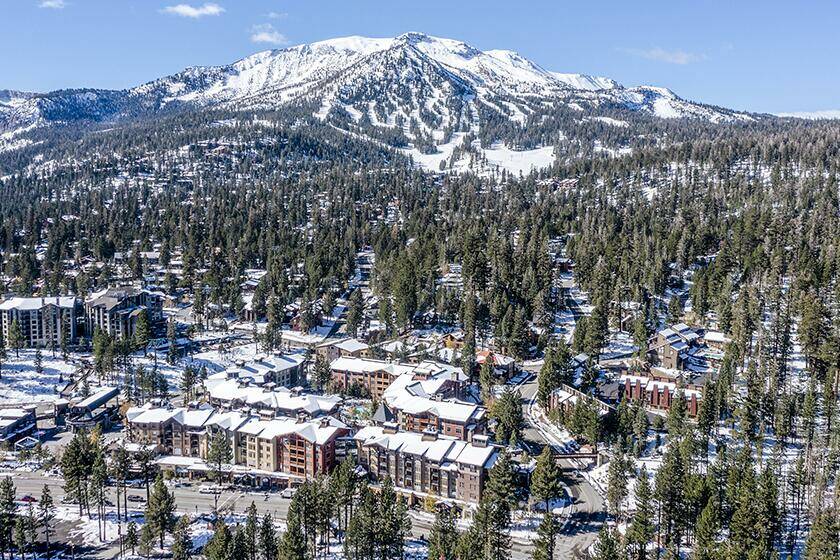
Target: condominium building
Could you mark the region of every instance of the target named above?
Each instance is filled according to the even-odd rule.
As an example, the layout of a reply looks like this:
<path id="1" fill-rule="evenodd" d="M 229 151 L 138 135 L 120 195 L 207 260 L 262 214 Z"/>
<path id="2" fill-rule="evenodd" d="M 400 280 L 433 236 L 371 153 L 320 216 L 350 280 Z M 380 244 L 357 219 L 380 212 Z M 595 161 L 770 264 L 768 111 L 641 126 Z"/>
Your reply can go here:
<path id="1" fill-rule="evenodd" d="M 163 318 L 162 309 L 162 298 L 160 294 L 142 289 L 130 287 L 112 288 L 95 293 L 85 301 L 85 316 L 87 324 L 88 332 L 93 333 L 97 328 L 116 339 L 130 338 L 134 336 L 138 317 L 144 310 L 147 314 L 150 323 L 158 322 Z"/>
<path id="2" fill-rule="evenodd" d="M 363 428 L 354 436 L 358 450 L 359 463 L 367 472 L 372 481 L 379 483 L 387 476 L 392 480 L 396 488 L 413 500 L 428 497 L 457 500 L 468 503 L 479 503 L 491 468 L 498 453 L 497 449 L 488 443 L 487 436 L 475 436 L 471 442 L 440 436 L 434 433 L 401 432 L 395 424 L 386 426 L 371 426 Z"/>
<path id="3" fill-rule="evenodd" d="M 21 331 L 24 347 L 59 347 L 64 337 L 72 344 L 76 342 L 77 335 L 76 324 L 76 316 L 77 302 L 74 296 L 59 297 L 11 298 L 0 303 L 0 326 L 5 341 L 9 344 L 12 325 L 16 321 Z"/>

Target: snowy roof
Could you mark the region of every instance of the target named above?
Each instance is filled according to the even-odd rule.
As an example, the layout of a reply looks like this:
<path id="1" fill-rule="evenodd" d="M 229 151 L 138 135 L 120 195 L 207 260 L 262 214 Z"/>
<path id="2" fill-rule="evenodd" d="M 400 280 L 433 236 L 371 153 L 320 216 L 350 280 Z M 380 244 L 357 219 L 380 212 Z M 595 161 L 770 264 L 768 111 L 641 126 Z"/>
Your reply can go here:
<path id="1" fill-rule="evenodd" d="M 340 397 L 332 395 L 328 396 L 305 394 L 294 394 L 291 390 L 281 387 L 270 391 L 260 387 L 241 386 L 238 380 L 232 379 L 212 384 L 207 382 L 210 398 L 228 402 L 238 401 L 245 405 L 251 406 L 256 405 L 292 414 L 300 412 L 305 412 L 311 415 L 316 415 L 333 411 L 341 401 Z"/>
<path id="2" fill-rule="evenodd" d="M 492 446 L 477 446 L 471 443 L 442 436 L 432 439 L 424 439 L 424 435 L 413 432 L 407 432 L 385 433 L 384 428 L 376 426 L 367 426 L 357 432 L 353 439 L 365 446 L 372 445 L 382 447 L 388 450 L 423 457 L 438 463 L 451 462 L 472 466 L 483 467 L 489 467 L 497 454 L 496 448 Z"/>
<path id="3" fill-rule="evenodd" d="M 379 371 L 384 371 L 390 373 L 395 376 L 411 371 L 414 366 L 393 363 L 379 360 L 351 357 L 340 357 L 330 363 L 330 369 L 334 371 L 345 371 L 353 373 L 371 373 Z"/>
<path id="4" fill-rule="evenodd" d="M 239 429 L 240 432 L 258 437 L 262 439 L 272 439 L 295 434 L 312 443 L 323 444 L 329 441 L 341 432 L 348 429 L 346 425 L 335 419 L 331 418 L 320 421 L 301 422 L 291 419 L 258 420 L 254 418 Z"/>
<path id="5" fill-rule="evenodd" d="M 34 297 L 28 298 L 18 297 L 14 297 L 0 303 L 0 310 L 4 311 L 11 310 L 25 311 L 38 310 L 47 305 L 57 305 L 61 308 L 71 308 L 75 306 L 76 298 L 72 296 L 67 296 L 63 297 L 58 296 L 54 297 Z"/>
<path id="6" fill-rule="evenodd" d="M 414 380 L 414 374 L 409 372 L 401 375 L 391 383 L 383 393 L 383 399 L 391 407 L 412 415 L 430 413 L 443 419 L 462 423 L 466 423 L 471 420 L 478 420 L 484 416 L 486 410 L 480 406 L 453 400 L 440 400 L 429 397 L 437 393 L 445 379 L 436 378 L 427 380 Z"/>

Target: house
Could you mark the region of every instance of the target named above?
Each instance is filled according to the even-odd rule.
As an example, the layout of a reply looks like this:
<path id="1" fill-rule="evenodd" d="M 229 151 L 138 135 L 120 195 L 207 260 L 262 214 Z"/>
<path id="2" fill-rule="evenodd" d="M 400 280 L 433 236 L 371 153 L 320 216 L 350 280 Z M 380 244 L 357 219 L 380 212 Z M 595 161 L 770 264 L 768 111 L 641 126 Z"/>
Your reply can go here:
<path id="1" fill-rule="evenodd" d="M 251 362 L 239 361 L 234 366 L 227 369 L 221 374 L 212 375 L 211 378 L 236 379 L 249 382 L 256 385 L 262 385 L 270 383 L 275 386 L 292 387 L 299 385 L 305 378 L 304 365 L 307 358 L 302 354 L 278 354 L 258 356 Z"/>
<path id="2" fill-rule="evenodd" d="M 27 347 L 59 347 L 66 336 L 69 343 L 74 344 L 77 338 L 76 320 L 77 316 L 77 300 L 74 296 L 57 297 L 11 298 L 0 303 L 0 329 L 6 342 L 10 342 L 10 333 L 12 324 L 16 321 L 23 336 L 23 344 Z"/>
<path id="3" fill-rule="evenodd" d="M 332 362 L 340 357 L 368 357 L 370 354 L 370 348 L 368 344 L 353 338 L 343 338 L 339 339 L 328 339 L 324 342 L 318 345 L 315 350 L 316 354 L 328 362 Z"/>
<path id="4" fill-rule="evenodd" d="M 489 473 L 498 453 L 495 447 L 489 444 L 486 436 L 475 436 L 472 442 L 442 436 L 431 432 L 421 433 L 400 431 L 395 424 L 384 426 L 367 426 L 358 431 L 354 437 L 357 447 L 359 464 L 367 473 L 370 480 L 379 484 L 386 476 L 390 478 L 398 491 L 408 496 L 410 503 L 428 496 L 470 504 L 475 504 L 480 501 Z"/>
<path id="5" fill-rule="evenodd" d="M 687 414 L 691 417 L 696 417 L 699 412 L 699 408 L 702 397 L 702 390 L 695 388 L 680 388 L 680 384 L 673 382 L 646 376 L 624 375 L 620 379 L 624 384 L 624 398 L 640 401 L 650 408 L 665 411 L 669 410 L 678 394 L 681 390 L 686 403 Z"/>
<path id="6" fill-rule="evenodd" d="M 134 336 L 137 319 L 142 312 L 146 311 L 150 323 L 160 322 L 163 318 L 162 307 L 162 298 L 160 294 L 139 288 L 125 287 L 123 288 L 112 288 L 95 293 L 85 301 L 85 315 L 88 332 L 93 333 L 97 328 L 116 339 L 130 338 Z"/>
<path id="7" fill-rule="evenodd" d="M 683 369 L 691 349 L 699 346 L 700 336 L 697 331 L 682 322 L 657 332 L 649 348 L 649 353 L 655 354 L 657 361 L 662 367 L 672 369 Z"/>
<path id="8" fill-rule="evenodd" d="M 489 361 L 493 365 L 496 376 L 504 379 L 508 379 L 515 374 L 515 362 L 514 358 L 497 353 L 488 349 L 484 349 L 476 352 L 476 368 L 479 369 L 485 362 Z"/>

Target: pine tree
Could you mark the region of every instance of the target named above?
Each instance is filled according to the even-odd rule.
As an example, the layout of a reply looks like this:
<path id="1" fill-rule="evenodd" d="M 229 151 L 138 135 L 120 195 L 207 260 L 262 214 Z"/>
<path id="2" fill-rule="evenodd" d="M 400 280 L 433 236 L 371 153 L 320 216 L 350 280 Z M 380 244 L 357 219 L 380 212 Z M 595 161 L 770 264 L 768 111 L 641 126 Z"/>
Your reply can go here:
<path id="1" fill-rule="evenodd" d="M 214 530 L 213 535 L 210 540 L 204 548 L 203 553 L 207 560 L 233 560 L 230 555 L 230 551 L 233 538 L 229 528 L 223 520 L 217 520 L 214 526 Z"/>
<path id="2" fill-rule="evenodd" d="M 278 546 L 277 535 L 271 515 L 267 513 L 263 518 L 259 530 L 258 543 L 259 541 L 259 556 L 260 560 L 278 560 Z"/>
<path id="3" fill-rule="evenodd" d="M 134 555 L 135 554 L 135 550 L 139 543 L 139 537 L 138 533 L 137 524 L 133 521 L 128 523 L 126 530 L 125 544 L 126 548 L 131 550 L 131 554 Z"/>
<path id="4" fill-rule="evenodd" d="M 719 512 L 715 500 L 709 500 L 703 509 L 697 521 L 695 531 L 694 560 L 716 560 L 718 557 L 718 549 L 721 547 L 717 540 L 720 528 Z"/>
<path id="5" fill-rule="evenodd" d="M 146 525 L 152 528 L 154 534 L 158 537 L 161 549 L 163 548 L 165 535 L 173 529 L 175 522 L 174 513 L 176 507 L 174 497 L 165 485 L 162 477 L 158 476 L 152 489 L 151 496 L 147 504 L 145 515 Z"/>
<path id="6" fill-rule="evenodd" d="M 278 560 L 305 560 L 307 557 L 307 550 L 306 541 L 302 529 L 300 507 L 299 503 L 293 499 L 288 512 L 286 522 L 286 531 L 281 535 L 278 551 Z"/>
<path id="7" fill-rule="evenodd" d="M 7 476 L 0 481 L 0 552 L 4 553 L 9 550 L 13 542 L 13 531 L 15 524 L 15 516 L 17 509 L 15 501 L 15 494 L 16 490 L 11 478 Z"/>
<path id="8" fill-rule="evenodd" d="M 28 551 L 29 545 L 27 522 L 26 516 L 21 515 L 16 518 L 13 533 L 13 540 L 18 553 L 22 560 L 26 560 L 26 556 Z"/>
<path id="9" fill-rule="evenodd" d="M 618 560 L 624 558 L 624 555 L 621 553 L 619 541 L 611 529 L 605 526 L 600 531 L 596 542 L 594 548 L 593 560 Z"/>
<path id="10" fill-rule="evenodd" d="M 16 358 L 19 358 L 19 351 L 24 347 L 24 337 L 17 319 L 13 319 L 9 328 L 9 340 L 8 342 L 10 346 L 15 352 Z"/>
<path id="11" fill-rule="evenodd" d="M 207 453 L 207 462 L 210 468 L 209 476 L 218 485 L 222 483 L 224 474 L 223 467 L 232 461 L 232 451 L 231 444 L 229 439 L 223 430 L 217 430 L 211 437 Z M 214 494 L 214 512 L 218 514 L 218 490 Z"/>
<path id="12" fill-rule="evenodd" d="M 3 364 L 8 357 L 6 348 L 6 344 L 3 333 L 2 329 L 0 327 L 0 379 L 2 379 L 2 374 Z"/>
<path id="13" fill-rule="evenodd" d="M 148 346 L 151 336 L 151 327 L 149 321 L 147 310 L 142 309 L 138 315 L 135 325 L 134 340 L 133 340 L 135 348 L 143 350 L 144 357 L 147 355 Z"/>
<path id="14" fill-rule="evenodd" d="M 646 467 L 642 466 L 637 478 L 635 492 L 636 510 L 627 531 L 627 538 L 629 557 L 633 560 L 647 560 L 647 546 L 653 538 L 655 532 L 653 507 L 651 503 L 652 495 Z"/>
<path id="15" fill-rule="evenodd" d="M 618 454 L 610 461 L 608 471 L 607 496 L 608 512 L 616 518 L 620 518 L 622 513 L 622 507 L 628 495 L 628 467 L 626 458 L 622 455 Z"/>
<path id="16" fill-rule="evenodd" d="M 255 503 L 252 501 L 248 507 L 246 513 L 246 520 L 244 529 L 247 549 L 247 560 L 257 560 L 258 544 L 258 531 L 259 529 L 257 511 Z"/>
<path id="17" fill-rule="evenodd" d="M 547 510 L 539 526 L 536 539 L 534 545 L 534 550 L 531 556 L 532 560 L 553 560 L 556 546 L 557 534 L 559 529 L 554 514 Z"/>
<path id="18" fill-rule="evenodd" d="M 140 531 L 138 546 L 138 550 L 141 555 L 147 558 L 149 558 L 154 549 L 156 535 L 153 528 L 149 523 L 144 523 Z"/>
<path id="19" fill-rule="evenodd" d="M 833 509 L 824 509 L 817 513 L 806 541 L 805 554 L 805 560 L 838 560 L 840 557 L 840 522 L 838 522 L 837 512 Z"/>
<path id="20" fill-rule="evenodd" d="M 172 556 L 172 560 L 189 560 L 193 550 L 190 532 L 190 520 L 188 516 L 182 516 L 176 524 L 173 535 Z"/>
<path id="21" fill-rule="evenodd" d="M 53 522 L 56 517 L 56 511 L 50 489 L 49 484 L 44 484 L 38 506 L 39 517 L 38 521 L 44 531 L 45 543 L 45 555 L 47 560 L 50 560 L 50 539 L 53 527 Z"/>
<path id="22" fill-rule="evenodd" d="M 535 467 L 531 477 L 530 490 L 532 497 L 537 500 L 544 502 L 545 510 L 549 511 L 549 502 L 560 495 L 562 490 L 560 478 L 560 472 L 550 446 L 546 444 L 537 459 Z"/>
<path id="23" fill-rule="evenodd" d="M 449 560 L 455 558 L 458 541 L 458 534 L 452 510 L 447 507 L 440 507 L 437 511 L 435 519 L 430 532 L 428 547 L 428 556 L 429 560 Z"/>
<path id="24" fill-rule="evenodd" d="M 41 349 L 37 348 L 35 353 L 34 362 L 34 366 L 35 372 L 40 376 L 43 372 L 43 355 Z"/>
<path id="25" fill-rule="evenodd" d="M 347 331 L 351 336 L 356 337 L 363 318 L 364 308 L 361 291 L 357 288 L 351 293 L 347 315 L 346 323 L 347 327 Z"/>

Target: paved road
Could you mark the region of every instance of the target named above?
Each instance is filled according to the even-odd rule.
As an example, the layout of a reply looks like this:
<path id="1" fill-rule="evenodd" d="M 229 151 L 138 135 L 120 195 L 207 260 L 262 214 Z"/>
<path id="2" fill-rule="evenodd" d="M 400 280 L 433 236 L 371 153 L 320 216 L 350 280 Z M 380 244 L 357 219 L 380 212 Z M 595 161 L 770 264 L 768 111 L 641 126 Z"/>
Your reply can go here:
<path id="1" fill-rule="evenodd" d="M 606 516 L 603 499 L 593 486 L 579 474 L 579 466 L 568 460 L 561 460 L 560 464 L 563 470 L 564 480 L 572 496 L 574 508 L 569 520 L 563 527 L 557 545 L 555 557 L 564 559 L 582 556 L 595 541 Z M 548 432 L 541 428 L 539 421 L 532 415 L 532 408 L 538 386 L 534 379 L 519 386 L 522 397 L 523 413 L 526 423 L 523 434 L 526 441 L 539 445 L 550 444 L 559 451 L 559 442 Z"/>

